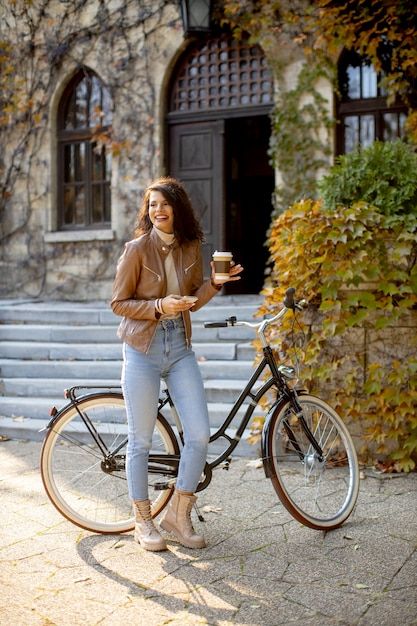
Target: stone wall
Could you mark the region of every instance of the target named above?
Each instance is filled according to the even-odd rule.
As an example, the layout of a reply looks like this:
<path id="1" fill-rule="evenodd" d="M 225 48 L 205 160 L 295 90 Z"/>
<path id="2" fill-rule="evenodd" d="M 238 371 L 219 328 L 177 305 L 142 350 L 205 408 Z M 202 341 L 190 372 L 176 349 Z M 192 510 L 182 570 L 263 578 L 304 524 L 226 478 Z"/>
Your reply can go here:
<path id="1" fill-rule="evenodd" d="M 335 364 L 331 379 L 326 381 L 314 380 L 314 392 L 321 397 L 328 400 L 331 405 L 337 407 L 338 396 L 346 389 L 347 382 L 353 385 L 353 391 L 349 391 L 350 396 L 359 398 L 362 393 L 362 385 L 367 382 L 367 371 L 370 366 L 380 364 L 387 374 L 395 369 L 396 365 L 416 356 L 417 326 L 417 310 L 411 310 L 407 314 L 401 315 L 396 324 L 382 329 L 375 329 L 372 313 L 366 322 L 357 327 L 350 328 L 342 334 L 327 340 L 326 345 L 320 355 L 320 362 L 324 365 Z M 350 431 L 354 438 L 357 450 L 361 450 L 364 444 L 364 430 L 368 425 L 363 417 L 358 415 L 356 420 L 348 419 L 338 407 L 339 412 L 348 425 Z M 310 330 L 320 332 L 322 321 L 322 314 L 316 311 L 307 313 L 303 317 L 304 328 L 306 333 Z M 368 441 L 366 445 L 371 456 L 378 448 L 378 442 Z M 393 448 L 394 444 L 387 439 L 388 452 Z M 380 458 L 386 458 L 387 454 L 382 454 Z"/>
<path id="2" fill-rule="evenodd" d="M 3 171 L 6 201 L 2 209 L 0 271 L 2 275 L 0 297 L 35 297 L 78 300 L 105 299 L 110 296 L 116 263 L 125 241 L 132 237 L 143 190 L 151 179 L 161 174 L 163 145 L 161 115 L 166 77 L 184 43 L 177 4 L 148 0 L 111 0 L 104 2 L 89 0 L 82 3 L 51 1 L 41 4 L 18 1 L 2 3 L 0 10 L 0 40 L 8 42 L 12 57 L 9 91 L 3 90 L 0 96 L 11 99 L 10 122 L 0 127 L 2 142 L 5 148 L 0 158 L 0 167 Z M 57 143 L 56 138 L 58 105 L 66 85 L 80 66 L 88 67 L 98 75 L 110 92 L 113 110 L 113 141 L 116 147 L 112 160 L 112 229 L 61 232 L 57 230 Z"/>

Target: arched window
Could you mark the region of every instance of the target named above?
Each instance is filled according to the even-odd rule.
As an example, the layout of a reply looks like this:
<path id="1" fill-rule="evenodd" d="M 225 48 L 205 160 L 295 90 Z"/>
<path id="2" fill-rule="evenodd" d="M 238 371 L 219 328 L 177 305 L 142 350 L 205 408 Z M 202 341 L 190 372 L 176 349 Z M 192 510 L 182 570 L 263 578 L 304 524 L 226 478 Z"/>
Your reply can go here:
<path id="1" fill-rule="evenodd" d="M 67 230 L 97 228 L 110 228 L 111 220 L 110 182 L 111 178 L 111 155 L 103 143 L 103 137 L 108 137 L 111 129 L 111 103 L 109 93 L 99 78 L 91 70 L 81 69 L 69 83 L 60 101 L 58 117 L 58 225 L 60 230 Z"/>
<path id="2" fill-rule="evenodd" d="M 388 106 L 386 99 L 386 94 L 381 88 L 379 84 L 381 76 L 375 72 L 371 63 L 355 52 L 344 52 L 339 63 L 339 83 L 340 97 L 337 104 L 337 118 L 339 123 L 337 129 L 337 154 L 349 153 L 359 145 L 366 146 L 376 140 L 385 141 L 391 141 L 404 136 L 404 124 L 406 116 L 406 107 L 400 102 Z"/>

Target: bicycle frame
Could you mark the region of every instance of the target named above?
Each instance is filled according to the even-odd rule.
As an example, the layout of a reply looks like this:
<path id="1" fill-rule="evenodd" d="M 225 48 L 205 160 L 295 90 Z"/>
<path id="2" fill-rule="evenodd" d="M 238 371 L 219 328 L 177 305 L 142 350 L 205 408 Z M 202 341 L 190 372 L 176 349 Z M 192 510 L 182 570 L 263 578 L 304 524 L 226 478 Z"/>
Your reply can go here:
<path id="1" fill-rule="evenodd" d="M 239 443 L 257 405 L 263 396 L 275 385 L 277 392 L 277 397 L 270 410 L 266 419 L 262 435 L 262 457 L 266 476 L 271 477 L 272 467 L 265 453 L 269 429 L 268 424 L 276 408 L 283 403 L 290 402 L 294 413 L 298 419 L 310 442 L 320 458 L 322 457 L 322 451 L 315 438 L 309 429 L 303 417 L 302 409 L 297 399 L 297 392 L 288 387 L 275 360 L 272 349 L 264 335 L 265 328 L 284 315 L 289 308 L 301 308 L 298 304 L 286 306 L 273 318 L 257 324 L 251 324 L 247 322 L 237 322 L 236 318 L 232 318 L 224 323 L 209 323 L 205 326 L 211 327 L 233 325 L 246 325 L 258 329 L 262 345 L 263 357 L 244 388 L 239 395 L 229 413 L 222 424 L 215 433 L 211 435 L 209 442 L 211 443 L 222 437 L 229 442 L 227 448 L 212 461 L 206 463 L 204 480 L 200 482 L 197 491 L 201 490 L 207 487 L 211 480 L 212 470 L 226 461 L 228 466 L 232 454 Z M 232 423 L 238 412 L 247 398 L 252 400 L 241 420 L 233 437 L 229 436 L 226 431 Z M 168 392 L 166 391 L 167 396 L 160 408 L 168 402 L 170 406 L 179 435 L 183 444 L 182 425 Z M 259 381 L 268 366 L 272 375 L 256 392 L 252 391 L 255 383 Z M 288 433 L 296 451 L 303 461 L 303 455 L 297 444 L 296 438 L 288 424 Z M 263 435 L 266 426 L 267 437 Z M 286 295 L 292 298 L 292 293 Z M 159 488 L 165 488 L 162 483 Z"/>
<path id="2" fill-rule="evenodd" d="M 292 393 L 286 385 L 279 371 L 273 355 L 272 349 L 267 345 L 263 350 L 263 357 L 244 388 L 240 393 L 229 413 L 221 425 L 211 436 L 209 442 L 212 443 L 221 438 L 223 438 L 229 442 L 227 448 L 212 461 L 208 464 L 211 468 L 215 468 L 229 458 L 238 445 L 256 407 L 263 396 L 275 385 L 279 398 L 284 397 L 288 399 L 292 397 Z M 227 430 L 230 426 L 247 398 L 251 398 L 251 402 L 247 408 L 236 429 L 236 433 L 233 437 L 228 434 Z M 161 409 L 168 402 L 170 405 L 179 434 L 182 440 L 182 427 L 174 406 L 167 390 L 167 397 L 160 405 Z M 253 387 L 261 378 L 268 365 L 271 372 L 269 379 L 257 390 L 253 392 Z"/>

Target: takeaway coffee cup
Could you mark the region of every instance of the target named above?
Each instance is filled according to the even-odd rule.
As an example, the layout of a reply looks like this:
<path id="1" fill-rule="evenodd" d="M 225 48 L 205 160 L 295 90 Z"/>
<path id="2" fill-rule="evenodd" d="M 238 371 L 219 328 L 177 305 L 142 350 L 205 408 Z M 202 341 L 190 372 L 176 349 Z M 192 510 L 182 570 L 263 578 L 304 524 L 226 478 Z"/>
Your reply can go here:
<path id="1" fill-rule="evenodd" d="M 233 257 L 232 252 L 215 251 L 212 256 L 214 263 L 215 275 L 214 280 L 219 283 L 227 281 L 229 278 L 230 267 L 230 263 Z"/>

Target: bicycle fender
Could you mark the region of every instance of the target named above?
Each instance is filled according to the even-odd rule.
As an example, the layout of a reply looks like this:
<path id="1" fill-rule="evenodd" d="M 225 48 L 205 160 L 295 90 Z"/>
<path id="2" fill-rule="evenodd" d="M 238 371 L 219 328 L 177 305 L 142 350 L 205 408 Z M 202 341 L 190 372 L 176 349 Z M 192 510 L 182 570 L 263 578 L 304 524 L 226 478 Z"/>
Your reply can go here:
<path id="1" fill-rule="evenodd" d="M 96 397 L 96 396 L 100 396 L 103 394 L 85 394 L 77 398 L 76 402 L 69 401 L 58 410 L 55 406 L 51 406 L 50 413 L 51 418 L 47 424 L 40 432 L 44 432 L 45 430 L 49 430 L 60 416 L 72 407 L 76 407 L 84 400 Z M 119 393 L 115 393 L 111 395 L 115 396 L 113 397 L 123 398 L 123 394 Z"/>
<path id="2" fill-rule="evenodd" d="M 261 443 L 262 457 L 264 470 L 266 478 L 272 478 L 274 474 L 273 466 L 271 458 L 269 455 L 270 446 L 271 428 L 272 419 L 276 412 L 281 410 L 284 405 L 288 403 L 288 399 L 282 395 L 272 406 L 265 419 L 264 427 L 262 431 Z M 307 390 L 297 390 L 297 395 L 301 396 L 307 393 Z"/>
<path id="3" fill-rule="evenodd" d="M 266 478 L 271 478 L 274 474 L 271 460 L 268 451 L 270 449 L 271 425 L 272 418 L 276 411 L 278 411 L 289 401 L 284 397 L 280 397 L 272 406 L 266 416 L 261 438 L 261 446 L 263 466 Z"/>

